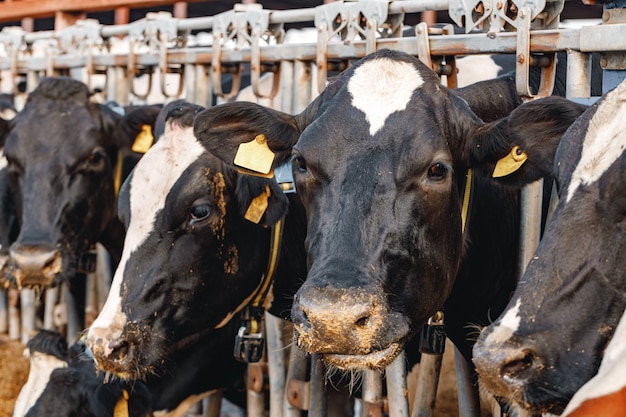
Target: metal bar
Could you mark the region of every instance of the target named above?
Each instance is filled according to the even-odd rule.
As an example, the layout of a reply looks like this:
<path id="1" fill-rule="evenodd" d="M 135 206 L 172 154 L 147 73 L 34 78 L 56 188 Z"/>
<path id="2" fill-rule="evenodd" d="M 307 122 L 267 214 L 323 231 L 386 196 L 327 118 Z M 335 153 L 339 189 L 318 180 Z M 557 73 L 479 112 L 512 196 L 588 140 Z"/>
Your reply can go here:
<path id="1" fill-rule="evenodd" d="M 592 62 L 590 54 L 569 50 L 567 53 L 567 68 L 566 91 L 566 98 L 581 97 L 590 97 L 591 93 L 591 68 Z"/>
<path id="2" fill-rule="evenodd" d="M 386 376 L 387 392 L 389 412 L 389 417 L 409 417 L 409 413 L 407 393 L 406 368 L 406 359 L 404 351 L 386 368 Z"/>
<path id="3" fill-rule="evenodd" d="M 34 290 L 28 289 L 23 289 L 20 291 L 21 325 L 21 342 L 25 345 L 34 333 L 36 326 L 36 299 Z"/>
<path id="4" fill-rule="evenodd" d="M 8 323 L 8 309 L 7 294 L 5 289 L 0 289 L 0 334 L 8 333 L 9 326 Z"/>
<path id="5" fill-rule="evenodd" d="M 379 372 L 372 370 L 363 370 L 363 396 L 362 400 L 363 402 L 362 417 L 381 417 L 384 415 L 382 401 L 382 376 Z"/>
<path id="6" fill-rule="evenodd" d="M 283 411 L 282 405 L 284 401 L 285 388 L 286 384 L 286 361 L 284 348 L 285 344 L 283 333 L 283 320 L 265 311 L 265 324 L 267 343 L 269 382 L 269 417 L 283 417 Z"/>
<path id="7" fill-rule="evenodd" d="M 543 187 L 543 180 L 542 179 L 525 186 L 521 192 L 520 207 L 521 207 L 520 230 L 520 252 L 518 270 L 518 277 L 522 276 L 539 243 L 541 222 Z"/>
<path id="8" fill-rule="evenodd" d="M 327 407 L 326 394 L 324 382 L 324 376 L 325 368 L 324 364 L 317 354 L 311 355 L 310 395 L 309 399 L 308 416 L 313 417 L 326 417 L 327 413 Z"/>
<path id="9" fill-rule="evenodd" d="M 457 387 L 459 410 L 459 417 L 481 417 L 480 406 L 480 401 L 477 389 L 477 385 L 475 379 L 474 374 L 469 363 L 462 355 L 456 347 L 454 346 L 455 366 L 457 381 Z"/>
<path id="10" fill-rule="evenodd" d="M 290 351 L 290 356 L 287 375 L 287 386 L 290 387 L 290 381 L 304 381 L 306 376 L 307 360 L 305 353 L 292 344 Z M 290 392 L 289 390 L 285 396 L 283 416 L 286 417 L 301 417 L 301 410 L 289 402 L 290 397 L 297 396 L 298 392 Z M 297 402 L 296 400 L 291 402 Z"/>
<path id="11" fill-rule="evenodd" d="M 431 417 L 434 412 L 435 403 L 437 390 L 441 368 L 442 360 L 442 355 L 434 354 L 422 354 L 421 357 L 415 395 L 413 403 L 413 409 L 411 413 L 411 417 Z"/>

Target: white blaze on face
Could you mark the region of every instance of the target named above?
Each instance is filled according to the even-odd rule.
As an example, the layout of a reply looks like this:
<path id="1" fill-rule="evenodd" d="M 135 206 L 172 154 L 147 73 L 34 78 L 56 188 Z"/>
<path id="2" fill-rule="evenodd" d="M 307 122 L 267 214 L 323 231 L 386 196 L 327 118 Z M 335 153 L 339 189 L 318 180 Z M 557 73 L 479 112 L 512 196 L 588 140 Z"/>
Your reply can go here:
<path id="1" fill-rule="evenodd" d="M 388 117 L 394 112 L 404 110 L 409 102 L 414 91 L 423 84 L 423 80 L 418 71 L 411 63 L 382 58 L 368 61 L 356 69 L 349 81 L 347 89 L 352 96 L 352 105 L 365 113 L 368 122 L 370 127 L 369 131 L 372 136 L 381 129 Z"/>
<path id="2" fill-rule="evenodd" d="M 584 140 L 581 158 L 572 175 L 567 194 L 566 202 L 570 200 L 580 185 L 590 185 L 599 179 L 603 174 L 622 154 L 626 146 L 626 132 L 623 127 L 626 116 L 626 82 L 623 82 L 606 96 L 589 123 L 588 130 Z"/>
<path id="3" fill-rule="evenodd" d="M 7 158 L 4 155 L 3 150 L 0 150 L 0 170 L 6 168 L 8 164 Z"/>
<path id="4" fill-rule="evenodd" d="M 502 318 L 499 324 L 493 328 L 492 332 L 488 336 L 485 341 L 486 344 L 499 344 L 505 341 L 513 335 L 518 329 L 521 319 L 519 315 L 519 311 L 521 303 L 520 299 L 518 299 L 514 307 L 508 310 Z"/>
<path id="5" fill-rule="evenodd" d="M 50 379 L 51 374 L 55 369 L 68 367 L 68 363 L 53 356 L 38 352 L 32 352 L 30 355 L 30 367 L 28 379 L 26 383 L 22 388 L 15 403 L 12 417 L 23 417 L 35 403 L 44 390 Z"/>
<path id="6" fill-rule="evenodd" d="M 163 136 L 158 141 L 140 160 L 134 170 L 130 185 L 130 220 L 125 239 L 121 260 L 115 273 L 111 288 L 104 307 L 91 327 L 96 328 L 107 328 L 114 324 L 119 328 L 125 321 L 121 308 L 120 292 L 124 270 L 127 262 L 132 254 L 145 240 L 154 227 L 157 213 L 164 208 L 166 198 L 172 187 L 186 169 L 203 153 L 204 149 L 194 136 L 192 127 L 182 128 L 168 123 Z"/>
<path id="7" fill-rule="evenodd" d="M 606 349 L 597 375 L 587 382 L 574 396 L 569 403 L 563 415 L 564 417 L 568 415 L 581 405 L 587 400 L 608 396 L 619 391 L 626 386 L 626 373 L 624 370 L 624 364 L 626 364 L 626 315 L 623 315 L 621 320 L 616 330 L 614 335 Z"/>

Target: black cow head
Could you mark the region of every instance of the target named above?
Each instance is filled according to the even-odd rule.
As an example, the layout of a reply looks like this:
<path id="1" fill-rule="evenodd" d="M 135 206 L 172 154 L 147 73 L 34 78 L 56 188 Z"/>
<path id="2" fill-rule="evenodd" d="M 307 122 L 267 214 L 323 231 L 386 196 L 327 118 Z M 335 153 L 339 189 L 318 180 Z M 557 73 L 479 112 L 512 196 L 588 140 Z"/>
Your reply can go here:
<path id="1" fill-rule="evenodd" d="M 306 208 L 307 223 L 308 278 L 296 295 L 292 311 L 298 345 L 309 352 L 322 354 L 326 361 L 341 368 L 380 368 L 392 361 L 408 339 L 418 331 L 424 321 L 441 307 L 452 290 L 461 259 L 463 242 L 459 185 L 469 167 L 491 173 L 495 162 L 511 151 L 514 134 L 524 134 L 523 128 L 510 132 L 511 125 L 504 122 L 487 124 L 473 113 L 467 102 L 477 111 L 481 105 L 513 108 L 519 101 L 518 96 L 495 94 L 463 100 L 443 87 L 434 73 L 413 57 L 385 49 L 367 56 L 338 77 L 301 114 L 293 116 L 245 103 L 226 104 L 228 111 L 200 113 L 195 122 L 195 135 L 207 148 L 225 161 L 258 171 L 292 156 L 298 192 Z M 566 120 L 541 117 L 550 129 L 539 130 L 538 141 L 557 138 L 581 111 L 577 106 Z M 275 156 L 269 157 L 266 149 L 258 150 L 261 157 L 251 163 L 245 159 L 250 145 L 261 149 L 264 141 Z M 572 108 L 576 106 L 555 97 L 550 104 Z M 519 109 L 518 116 L 539 106 L 540 102 L 526 105 Z M 533 166 L 525 164 L 522 169 L 530 171 Z M 500 106 L 493 106 L 493 100 L 500 100 Z M 261 132 L 266 140 L 255 139 Z M 238 147 L 246 142 L 245 152 Z"/>
<path id="2" fill-rule="evenodd" d="M 116 415 L 126 415 L 134 417 L 144 417 L 150 414 L 151 397 L 146 385 L 139 381 L 125 382 L 117 380 L 105 381 L 104 373 L 97 374 L 92 359 L 85 354 L 85 345 L 81 342 L 76 343 L 68 348 L 65 338 L 59 333 L 42 330 L 28 342 L 27 347 L 31 365 L 28 379 L 17 398 L 13 412 L 13 417 L 36 417 L 40 416 L 59 417 L 75 416 L 80 417 L 108 417 Z"/>
<path id="3" fill-rule="evenodd" d="M 12 242 L 16 239 L 19 229 L 13 195 L 11 189 L 8 173 L 7 165 L 7 161 L 4 155 L 4 146 L 7 137 L 12 127 L 14 117 L 17 112 L 13 108 L 11 103 L 7 103 L 7 107 L 2 106 L 2 100 L 0 100 L 0 109 L 2 109 L 0 120 L 0 149 L 3 149 L 0 153 L 0 283 L 6 283 L 4 277 L 9 256 L 9 249 Z M 5 112 L 9 118 L 4 118 Z"/>
<path id="4" fill-rule="evenodd" d="M 164 133 L 141 160 L 123 186 L 120 197 L 119 211 L 127 227 L 123 254 L 104 308 L 89 330 L 87 342 L 100 368 L 124 377 L 147 377 L 152 373 L 159 374 L 173 366 L 173 358 L 188 350 L 204 351 L 202 363 L 212 357 L 220 367 L 233 362 L 233 345 L 239 322 L 233 318 L 256 294 L 268 265 L 272 227 L 286 214 L 288 199 L 275 180 L 241 175 L 205 150 L 194 136 L 192 122 L 200 107 L 186 102 L 164 108 L 167 118 Z M 279 314 L 289 310 L 294 289 L 281 288 L 277 276 L 283 276 L 297 285 L 304 279 L 305 271 L 303 208 L 292 205 L 285 221 L 283 245 L 274 284 L 274 306 Z M 245 213 L 258 196 L 265 196 L 268 209 L 253 221 L 246 219 Z M 222 373 L 214 372 L 215 380 L 226 383 Z M 300 216 L 299 224 L 291 220 Z"/>
<path id="5" fill-rule="evenodd" d="M 484 330 L 474 348 L 475 364 L 484 384 L 496 394 L 510 399 L 522 406 L 538 412 L 560 413 L 574 393 L 597 372 L 605 348 L 626 306 L 625 256 L 626 242 L 626 136 L 620 123 L 626 115 L 624 100 L 626 84 L 622 83 L 582 115 L 563 137 L 558 149 L 554 165 L 559 197 L 558 205 L 507 309 L 496 322 Z"/>
<path id="6" fill-rule="evenodd" d="M 8 169 L 20 225 L 20 232 L 11 249 L 8 271 L 11 280 L 18 286 L 50 286 L 75 275 L 80 257 L 96 242 L 101 242 L 111 253 L 113 260 L 118 260 L 123 229 L 115 214 L 114 174 L 119 150 L 131 146 L 116 134 L 116 126 L 128 120 L 104 106 L 90 102 L 87 86 L 78 81 L 63 77 L 44 79 L 30 95 L 24 107 L 17 116 L 7 139 L 4 151 L 8 161 Z M 143 123 L 152 124 L 159 109 L 149 107 L 142 113 Z"/>

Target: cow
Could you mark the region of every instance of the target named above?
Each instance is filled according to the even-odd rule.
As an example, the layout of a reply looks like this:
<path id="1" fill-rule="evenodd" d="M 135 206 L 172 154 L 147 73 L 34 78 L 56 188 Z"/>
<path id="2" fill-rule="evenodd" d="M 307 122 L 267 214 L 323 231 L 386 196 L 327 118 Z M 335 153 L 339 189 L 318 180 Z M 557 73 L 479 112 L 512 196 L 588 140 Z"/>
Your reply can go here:
<path id="1" fill-rule="evenodd" d="M 37 88 L 30 94 L 24 107 L 13 121 L 4 149 L 12 185 L 15 192 L 21 226 L 20 234 L 11 251 L 13 256 L 9 265 L 13 279 L 21 286 L 57 284 L 74 273 L 78 258 L 94 243 L 100 239 L 114 257 L 119 257 L 119 230 L 123 229 L 110 210 L 115 200 L 114 189 L 114 170 L 120 149 L 129 148 L 130 143 L 119 143 L 116 130 L 125 118 L 108 107 L 90 102 L 87 86 L 76 80 L 64 77 L 44 78 Z M 158 106 L 146 106 L 134 124 L 152 123 L 159 110 Z M 40 125 L 48 126 L 46 130 L 38 129 Z"/>
<path id="2" fill-rule="evenodd" d="M 603 354 L 603 358 L 598 373 L 581 388 L 571 399 L 562 415 L 564 417 L 591 417 L 599 415 L 603 417 L 616 417 L 623 416 L 626 405 L 626 374 L 623 369 L 626 364 L 626 315 L 623 315 L 612 338 Z"/>
<path id="3" fill-rule="evenodd" d="M 114 264 L 119 260 L 124 231 L 123 226 L 115 214 L 116 190 L 115 181 L 119 156 L 130 153 L 131 144 L 144 125 L 152 125 L 159 111 L 160 106 L 142 106 L 123 116 L 107 106 L 90 102 L 90 94 L 86 85 L 79 81 L 64 77 L 52 77 L 43 79 L 35 90 L 30 93 L 24 107 L 11 122 L 4 149 L 19 225 L 19 233 L 10 248 L 5 278 L 15 287 L 44 288 L 68 281 L 79 309 L 83 300 L 85 261 L 92 246 L 99 242 L 107 249 Z M 127 131 L 136 131 L 130 138 L 126 135 Z"/>
<path id="4" fill-rule="evenodd" d="M 559 201 L 535 253 L 506 309 L 495 322 L 482 331 L 473 351 L 475 363 L 483 384 L 494 393 L 536 412 L 561 413 L 576 391 L 597 373 L 603 354 L 626 308 L 624 270 L 626 263 L 624 256 L 624 179 L 626 135 L 621 130 L 620 119 L 626 115 L 623 98 L 626 93 L 626 83 L 622 82 L 584 113 L 563 136 L 555 156 L 554 173 L 558 187 Z"/>
<path id="5" fill-rule="evenodd" d="M 358 61 L 334 80 L 300 115 L 290 115 L 250 103 L 225 103 L 218 112 L 212 109 L 199 113 L 194 124 L 195 135 L 207 149 L 227 163 L 260 172 L 292 158 L 297 191 L 305 207 L 308 231 L 306 241 L 308 275 L 295 296 L 291 314 L 295 329 L 296 344 L 307 352 L 319 354 L 329 365 L 342 369 L 380 369 L 389 364 L 432 315 L 444 308 L 448 334 L 468 360 L 472 358 L 467 324 L 489 323 L 489 315 L 502 310 L 514 288 L 518 238 L 517 191 L 524 182 L 521 174 L 511 174 L 506 186 L 497 184 L 490 178 L 496 161 L 510 152 L 515 135 L 532 135 L 539 143 L 531 150 L 555 147 L 555 142 L 585 107 L 556 96 L 524 103 L 503 121 L 489 123 L 485 122 L 506 116 L 521 103 L 511 77 L 452 92 L 441 85 L 437 76 L 413 56 L 390 50 L 379 50 Z M 462 189 L 470 167 L 475 179 L 471 208 L 465 229 L 461 221 Z M 519 170 L 535 180 L 547 174 L 529 159 Z M 255 146 L 260 156 L 247 159 L 239 145 Z"/>
<path id="6" fill-rule="evenodd" d="M 201 107 L 190 103 L 178 101 L 166 105 L 161 114 L 167 116 L 164 130 L 157 126 L 155 131 L 163 133 L 138 163 L 120 190 L 118 212 L 127 229 L 122 256 L 104 307 L 88 331 L 86 341 L 99 369 L 123 378 L 145 380 L 152 390 L 158 383 L 164 390 L 156 398 L 167 396 L 165 379 L 187 378 L 183 383 L 200 393 L 218 388 L 237 388 L 243 377 L 246 365 L 233 357 L 235 339 L 243 324 L 242 311 L 264 284 L 272 253 L 276 254 L 276 269 L 265 302 L 257 304 L 261 311 L 251 310 L 254 317 L 262 316 L 264 306 L 277 316 L 285 316 L 290 310 L 291 296 L 306 274 L 304 247 L 305 226 L 304 211 L 295 194 L 286 195 L 274 179 L 249 177 L 224 164 L 205 150 L 193 136 L 193 119 Z M 244 215 L 257 196 L 267 194 L 270 207 L 255 219 L 247 220 Z M 282 221 L 283 235 L 271 246 L 272 238 Z M 178 402 L 156 403 L 154 409 L 165 409 Z"/>
<path id="7" fill-rule="evenodd" d="M 151 404 L 152 400 L 151 394 L 146 385 L 140 381 L 124 381 L 116 379 L 107 380 L 105 373 L 97 373 L 93 361 L 88 355 L 84 342 L 79 341 L 68 347 L 65 337 L 59 333 L 47 330 L 41 330 L 28 341 L 25 351 L 30 361 L 30 368 L 27 382 L 22 388 L 14 406 L 12 417 L 65 417 L 69 416 L 82 417 L 112 417 L 122 415 L 133 417 L 146 417 L 152 414 Z"/>

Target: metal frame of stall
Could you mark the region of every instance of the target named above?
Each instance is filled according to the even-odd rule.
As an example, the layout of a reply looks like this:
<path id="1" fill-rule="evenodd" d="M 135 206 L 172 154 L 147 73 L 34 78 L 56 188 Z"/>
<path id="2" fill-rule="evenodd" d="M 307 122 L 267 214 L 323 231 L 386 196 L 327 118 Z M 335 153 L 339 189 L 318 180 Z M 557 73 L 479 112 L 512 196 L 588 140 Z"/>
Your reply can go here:
<path id="1" fill-rule="evenodd" d="M 26 91 L 32 91 L 42 76 L 69 75 L 93 87 L 96 79 L 105 79 L 106 98 L 122 104 L 146 102 L 158 79 L 158 95 L 163 101 L 181 97 L 204 106 L 211 106 L 217 97 L 225 101 L 237 99 L 245 63 L 249 67 L 252 91 L 261 104 L 272 106 L 275 100 L 280 100 L 279 110 L 294 113 L 300 112 L 325 86 L 329 73 L 343 70 L 354 60 L 381 48 L 401 50 L 418 57 L 446 79 L 450 87 L 455 87 L 455 56 L 476 54 L 515 54 L 517 91 L 529 99 L 550 94 L 554 79 L 555 52 L 566 51 L 568 55 L 567 97 L 590 101 L 590 53 L 601 52 L 606 91 L 623 79 L 626 45 L 626 17 L 623 4 L 612 2 L 606 6 L 601 24 L 572 29 L 558 29 L 559 19 L 565 0 L 361 0 L 329 3 L 313 8 L 277 11 L 264 9 L 260 4 L 235 5 L 233 10 L 210 17 L 177 19 L 166 13 L 148 13 L 144 19 L 125 25 L 105 26 L 93 20 L 83 20 L 61 31 L 27 33 L 18 28 L 6 28 L 0 32 L 0 75 L 10 82 L 8 90 L 20 96 L 18 81 L 26 81 Z M 316 417 L 326 416 L 323 364 L 294 348 L 286 358 L 285 337 L 281 321 L 266 314 L 265 326 L 267 333 L 266 356 L 269 372 L 269 417 L 299 417 L 303 410 Z M 363 395 L 360 410 L 362 416 L 427 417 L 433 414 L 441 356 L 424 354 L 413 410 L 408 408 L 404 355 L 386 369 L 387 396 L 385 401 L 380 374 L 366 370 L 363 377 Z M 522 208 L 522 231 L 524 243 L 521 255 L 520 270 L 524 269 L 540 238 L 541 186 L 539 182 L 524 189 Z M 479 400 L 470 378 L 471 368 L 460 356 L 456 354 L 460 417 L 480 416 Z M 412 36 L 402 37 L 405 14 L 448 9 L 450 18 L 466 32 L 456 35 L 452 25 L 429 27 L 422 23 L 415 26 Z M 248 378 L 249 394 L 248 416 L 265 415 L 264 393 L 267 376 L 262 365 L 251 365 Z M 284 24 L 308 23 L 316 30 L 316 39 L 311 42 L 285 43 Z M 530 91 L 528 82 L 530 65 L 542 66 L 542 83 L 538 92 Z M 206 400 L 204 415 L 218 415 L 220 394 L 210 403 Z M 192 42 L 198 32 L 209 32 L 211 41 L 207 46 Z M 23 316 L 22 334 L 33 329 L 34 317 Z M 22 308 L 34 303 L 34 294 L 22 291 Z M 226 74 L 233 79 L 232 90 L 223 92 L 221 81 Z M 126 50 L 116 50 L 114 44 L 121 38 L 126 39 Z M 148 87 L 138 88 L 136 80 L 147 78 Z M 307 360 L 311 361 L 311 374 L 307 379 Z M 97 311 L 98 303 L 92 302 L 89 306 Z M 36 46 L 45 44 L 42 54 Z"/>

